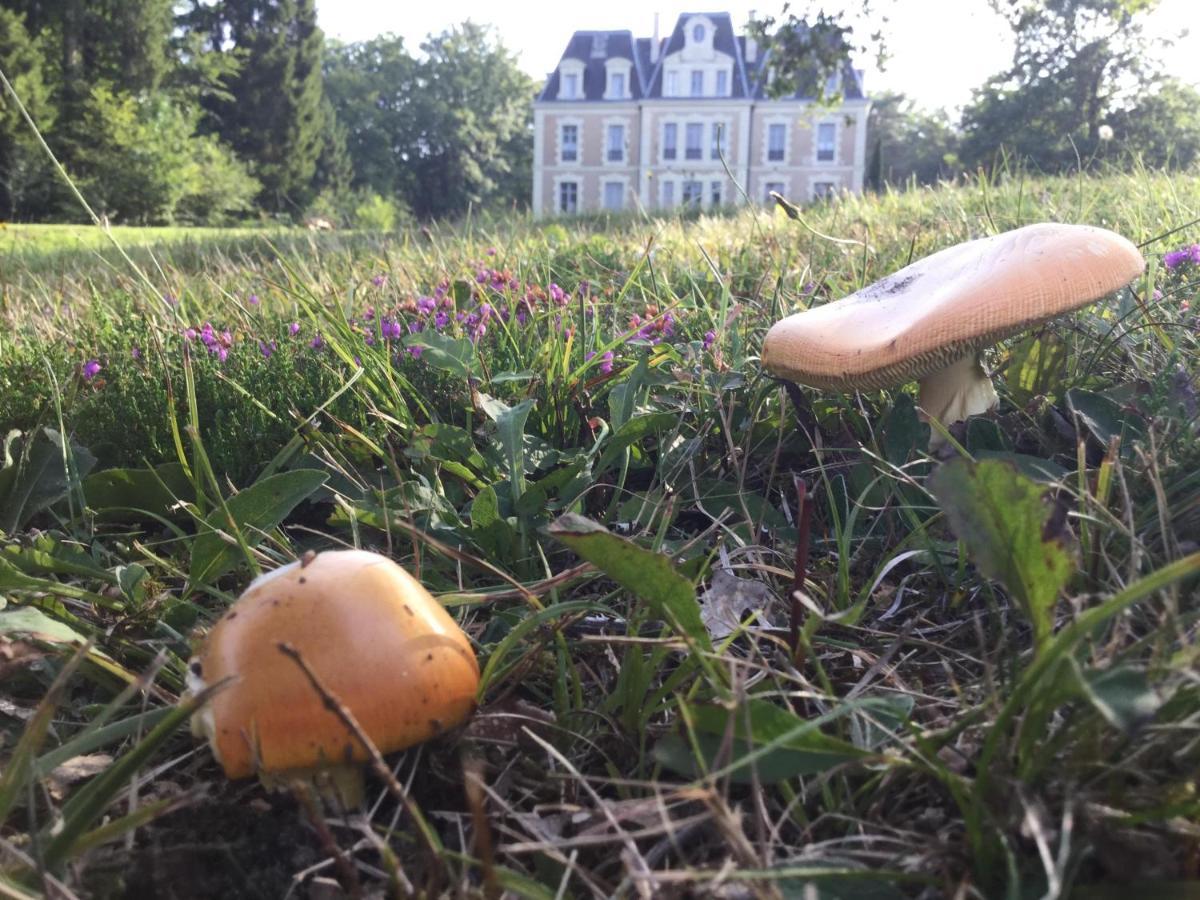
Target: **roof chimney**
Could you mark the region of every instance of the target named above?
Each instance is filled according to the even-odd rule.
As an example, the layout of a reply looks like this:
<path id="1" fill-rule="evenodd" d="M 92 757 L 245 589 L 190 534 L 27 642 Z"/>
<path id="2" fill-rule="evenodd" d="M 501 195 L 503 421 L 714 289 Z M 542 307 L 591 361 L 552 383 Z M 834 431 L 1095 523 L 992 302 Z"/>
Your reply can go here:
<path id="1" fill-rule="evenodd" d="M 650 48 L 650 61 L 653 63 L 658 61 L 660 49 L 660 16 L 658 12 L 654 13 L 654 25 L 653 36 Z"/>
<path id="2" fill-rule="evenodd" d="M 756 62 L 758 46 L 751 30 L 747 27 L 747 29 L 744 40 L 744 57 L 746 62 L 751 64 Z M 755 19 L 756 11 L 752 8 L 749 12 L 748 22 L 748 27 Z"/>

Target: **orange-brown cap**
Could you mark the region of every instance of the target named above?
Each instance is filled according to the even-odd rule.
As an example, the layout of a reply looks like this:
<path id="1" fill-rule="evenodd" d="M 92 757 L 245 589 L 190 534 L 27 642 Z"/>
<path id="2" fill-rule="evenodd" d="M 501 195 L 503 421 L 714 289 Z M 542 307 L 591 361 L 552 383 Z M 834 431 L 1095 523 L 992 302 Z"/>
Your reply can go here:
<path id="1" fill-rule="evenodd" d="M 365 760 L 365 750 L 318 695 L 296 662 L 278 649 L 282 641 L 295 647 L 331 694 L 351 712 L 379 750 L 385 753 L 419 743 L 463 722 L 473 713 L 480 672 L 471 644 L 456 623 L 421 584 L 393 561 L 374 553 L 354 550 L 321 552 L 309 561 L 290 564 L 257 579 L 212 629 L 191 666 L 193 687 L 235 677 L 198 715 L 197 728 L 210 737 L 213 750 L 229 778 L 237 778 Z"/>
<path id="2" fill-rule="evenodd" d="M 879 388 L 919 379 L 993 343 L 1097 299 L 1129 283 L 1144 270 L 1144 260 L 1135 246 L 1123 237 L 1105 229 L 1079 225 L 1037 224 L 957 245 L 920 260 L 843 299 L 786 317 L 770 328 L 763 345 L 762 364 L 774 374 L 812 387 L 841 390 Z"/>

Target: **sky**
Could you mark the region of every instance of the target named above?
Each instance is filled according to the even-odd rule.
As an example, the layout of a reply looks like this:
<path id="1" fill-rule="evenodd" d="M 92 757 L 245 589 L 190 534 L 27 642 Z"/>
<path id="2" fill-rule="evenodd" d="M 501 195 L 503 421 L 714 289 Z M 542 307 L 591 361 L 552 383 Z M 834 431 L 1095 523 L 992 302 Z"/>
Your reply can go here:
<path id="1" fill-rule="evenodd" d="M 317 0 L 318 22 L 328 35 L 345 41 L 361 41 L 389 32 L 403 36 L 414 52 L 424 37 L 467 19 L 496 26 L 504 44 L 516 53 L 522 68 L 539 80 L 555 67 L 572 32 L 578 30 L 629 29 L 637 36 L 652 36 L 656 11 L 664 37 L 682 12 L 729 11 L 739 28 L 755 9 L 759 15 L 778 14 L 782 3 L 654 5 L 643 0 L 605 0 L 596 4 L 538 0 L 499 4 L 492 0 L 444 0 L 438 3 L 384 3 L 379 0 Z M 867 91 L 901 91 L 927 108 L 957 109 L 969 101 L 972 89 L 1008 64 L 1013 49 L 1006 24 L 990 10 L 987 0 L 876 0 L 876 8 L 889 16 L 885 27 L 890 58 L 883 72 L 868 58 L 855 63 L 866 70 Z M 1160 49 L 1169 73 L 1200 86 L 1200 0 L 1164 0 L 1147 19 L 1147 29 Z M 1183 29 L 1194 20 L 1195 26 L 1189 35 Z"/>

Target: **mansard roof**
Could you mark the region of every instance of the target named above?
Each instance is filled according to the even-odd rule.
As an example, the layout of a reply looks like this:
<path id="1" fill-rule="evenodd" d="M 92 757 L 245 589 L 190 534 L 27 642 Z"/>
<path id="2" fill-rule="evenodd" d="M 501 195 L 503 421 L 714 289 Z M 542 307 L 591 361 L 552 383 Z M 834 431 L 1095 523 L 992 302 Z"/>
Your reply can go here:
<path id="1" fill-rule="evenodd" d="M 541 101 L 558 100 L 562 62 L 569 60 L 579 61 L 583 68 L 582 96 L 577 101 L 605 101 L 606 85 L 606 63 L 613 59 L 628 59 L 632 65 L 628 100 L 663 98 L 663 64 L 665 57 L 683 49 L 686 44 L 686 26 L 694 17 L 704 17 L 713 24 L 713 48 L 734 58 L 734 68 L 730 92 L 726 97 L 688 97 L 687 100 L 701 102 L 712 99 L 768 99 L 769 52 L 757 52 L 753 61 L 746 59 L 746 36 L 736 34 L 731 15 L 726 12 L 681 13 L 670 34 L 659 42 L 657 55 L 653 53 L 655 38 L 633 38 L 631 31 L 577 31 L 572 35 L 556 69 L 549 75 L 537 99 Z M 842 97 L 847 100 L 865 99 L 862 82 L 862 72 L 847 62 L 842 75 Z M 798 91 L 788 99 L 809 100 L 813 98 Z"/>

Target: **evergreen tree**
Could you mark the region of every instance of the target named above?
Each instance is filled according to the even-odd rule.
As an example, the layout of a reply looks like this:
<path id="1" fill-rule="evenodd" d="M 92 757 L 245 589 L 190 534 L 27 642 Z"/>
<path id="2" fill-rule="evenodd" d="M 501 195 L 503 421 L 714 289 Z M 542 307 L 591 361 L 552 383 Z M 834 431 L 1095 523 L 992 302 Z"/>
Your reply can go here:
<path id="1" fill-rule="evenodd" d="M 36 140 L 15 103 L 6 91 L 0 90 L 0 219 L 11 219 L 25 212 L 22 201 L 54 177 Z M 45 130 L 53 124 L 53 109 L 50 103 L 49 90 L 43 79 L 41 51 L 36 42 L 32 40 L 19 13 L 0 8 L 0 62 L 10 83 L 40 127 Z"/>
<path id="2" fill-rule="evenodd" d="M 327 139 L 321 65 L 324 36 L 317 26 L 314 0 L 225 0 L 213 6 L 197 2 L 182 20 L 188 27 L 207 36 L 209 50 L 231 53 L 238 63 L 238 71 L 224 82 L 227 95 L 213 94 L 204 99 L 211 126 L 247 162 L 263 186 L 262 205 L 277 212 L 301 214 L 315 193 L 317 165 Z"/>

